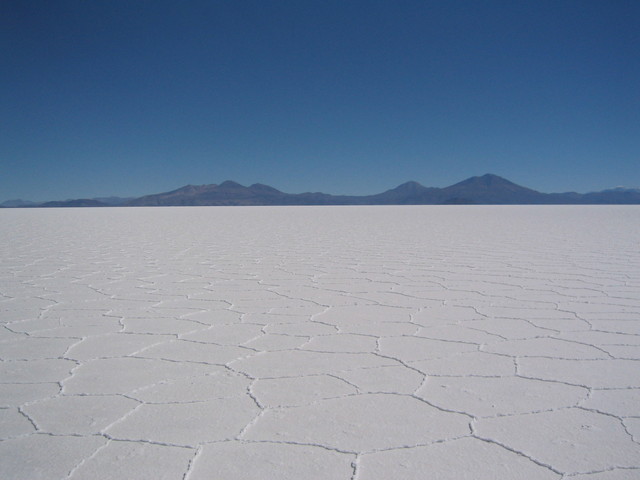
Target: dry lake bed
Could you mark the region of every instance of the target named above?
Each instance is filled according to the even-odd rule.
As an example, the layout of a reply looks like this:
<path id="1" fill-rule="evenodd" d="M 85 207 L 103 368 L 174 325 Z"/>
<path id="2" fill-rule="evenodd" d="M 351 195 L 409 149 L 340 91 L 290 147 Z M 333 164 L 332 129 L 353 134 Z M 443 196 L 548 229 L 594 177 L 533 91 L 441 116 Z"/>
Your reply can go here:
<path id="1" fill-rule="evenodd" d="M 0 479 L 221 479 L 331 479 L 629 480 L 640 478 L 640 206 L 391 206 L 387 207 L 228 207 L 64 209 L 4 209 L 0 214 Z"/>

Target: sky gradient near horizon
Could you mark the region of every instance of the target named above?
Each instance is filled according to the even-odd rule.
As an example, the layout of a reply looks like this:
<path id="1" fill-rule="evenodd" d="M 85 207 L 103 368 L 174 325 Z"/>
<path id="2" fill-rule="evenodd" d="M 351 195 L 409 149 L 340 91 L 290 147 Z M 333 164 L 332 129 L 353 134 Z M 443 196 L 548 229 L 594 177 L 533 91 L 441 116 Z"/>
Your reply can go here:
<path id="1" fill-rule="evenodd" d="M 309 191 L 353 195 L 377 193 L 412 179 L 426 186 L 444 187 L 474 175 L 493 173 L 542 192 L 593 191 L 619 186 L 640 187 L 640 1 L 442 1 L 232 0 L 180 2 L 160 0 L 66 1 L 6 0 L 0 4 L 0 201 L 17 198 L 38 201 L 109 196 L 137 196 L 171 190 L 186 184 L 220 183 L 228 179 L 247 185 L 260 182 L 290 193 Z"/>

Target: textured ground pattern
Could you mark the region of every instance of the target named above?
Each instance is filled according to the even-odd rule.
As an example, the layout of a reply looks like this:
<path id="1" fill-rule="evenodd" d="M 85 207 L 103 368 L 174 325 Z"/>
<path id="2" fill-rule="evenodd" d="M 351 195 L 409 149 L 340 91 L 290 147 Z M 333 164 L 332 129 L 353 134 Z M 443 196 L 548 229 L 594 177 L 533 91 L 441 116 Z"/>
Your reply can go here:
<path id="1" fill-rule="evenodd" d="M 432 479 L 497 479 L 628 480 L 640 478 L 640 208 L 636 207 L 251 207 L 0 210 L 0 479 L 322 479 L 341 480 Z"/>

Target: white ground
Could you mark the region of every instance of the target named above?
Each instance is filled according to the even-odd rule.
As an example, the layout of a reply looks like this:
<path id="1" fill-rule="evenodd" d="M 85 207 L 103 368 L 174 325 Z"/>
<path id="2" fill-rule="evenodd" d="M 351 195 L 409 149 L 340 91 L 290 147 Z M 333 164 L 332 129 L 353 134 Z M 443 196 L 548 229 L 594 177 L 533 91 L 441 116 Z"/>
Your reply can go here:
<path id="1" fill-rule="evenodd" d="M 640 478 L 640 207 L 369 207 L 64 209 L 0 210 L 0 479 L 344 479 L 504 479 L 627 480 Z"/>

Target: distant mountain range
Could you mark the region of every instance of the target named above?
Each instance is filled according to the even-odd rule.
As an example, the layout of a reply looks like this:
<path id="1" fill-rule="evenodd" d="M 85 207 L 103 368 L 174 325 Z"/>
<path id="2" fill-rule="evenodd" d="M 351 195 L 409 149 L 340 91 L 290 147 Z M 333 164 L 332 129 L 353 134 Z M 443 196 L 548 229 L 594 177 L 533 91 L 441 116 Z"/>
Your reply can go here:
<path id="1" fill-rule="evenodd" d="M 516 184 L 496 175 L 488 174 L 470 178 L 445 188 L 427 187 L 412 181 L 378 194 L 362 196 L 333 195 L 322 193 L 305 193 L 295 194 L 285 193 L 267 185 L 255 184 L 247 187 L 231 181 L 226 181 L 220 184 L 200 185 L 188 185 L 169 192 L 148 195 L 137 198 L 121 198 L 115 197 L 47 202 L 39 204 L 20 200 L 7 201 L 0 205 L 4 207 L 89 207 L 112 206 L 197 206 L 308 205 L 435 205 L 458 204 L 634 204 L 640 204 L 640 189 L 617 188 L 583 194 L 573 192 L 561 193 L 542 193 Z"/>

